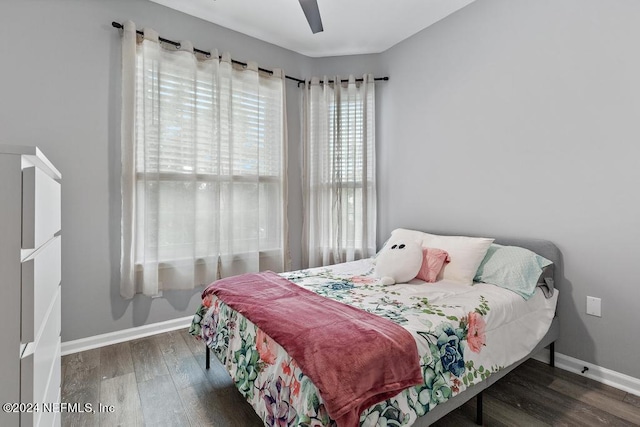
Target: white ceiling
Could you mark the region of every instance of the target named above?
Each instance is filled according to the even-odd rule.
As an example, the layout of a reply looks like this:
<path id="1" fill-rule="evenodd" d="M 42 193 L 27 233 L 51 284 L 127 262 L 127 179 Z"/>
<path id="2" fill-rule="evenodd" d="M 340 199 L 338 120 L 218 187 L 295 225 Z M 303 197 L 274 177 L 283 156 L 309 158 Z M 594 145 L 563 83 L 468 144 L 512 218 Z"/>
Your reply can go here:
<path id="1" fill-rule="evenodd" d="M 312 34 L 298 0 L 150 0 L 157 3 L 302 54 L 314 57 L 377 53 L 385 50 L 474 1 L 470 0 L 317 0 L 325 32 Z"/>

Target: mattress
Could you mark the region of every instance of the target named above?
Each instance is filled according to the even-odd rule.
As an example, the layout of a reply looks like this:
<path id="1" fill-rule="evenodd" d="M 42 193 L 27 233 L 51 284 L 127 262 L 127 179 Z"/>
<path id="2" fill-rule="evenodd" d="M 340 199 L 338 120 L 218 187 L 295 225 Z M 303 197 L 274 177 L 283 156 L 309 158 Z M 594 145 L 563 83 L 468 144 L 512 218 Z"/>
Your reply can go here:
<path id="1" fill-rule="evenodd" d="M 360 426 L 411 425 L 418 418 L 475 384 L 528 355 L 548 330 L 554 316 L 558 293 L 547 299 L 540 290 L 528 301 L 511 291 L 487 284 L 462 285 L 445 281 L 430 283 L 414 280 L 409 283 L 386 286 L 373 276 L 373 259 L 367 259 L 333 266 L 282 273 L 283 277 L 318 294 L 384 317 L 404 327 L 414 337 L 421 359 L 424 384 L 409 388 L 395 396 L 364 411 L 360 419 Z M 308 426 L 331 426 L 336 424 L 328 416 L 319 391 L 280 345 L 272 340 L 247 319 L 211 295 L 206 298 L 192 321 L 191 332 L 205 341 L 229 372 L 239 390 L 267 425 Z"/>

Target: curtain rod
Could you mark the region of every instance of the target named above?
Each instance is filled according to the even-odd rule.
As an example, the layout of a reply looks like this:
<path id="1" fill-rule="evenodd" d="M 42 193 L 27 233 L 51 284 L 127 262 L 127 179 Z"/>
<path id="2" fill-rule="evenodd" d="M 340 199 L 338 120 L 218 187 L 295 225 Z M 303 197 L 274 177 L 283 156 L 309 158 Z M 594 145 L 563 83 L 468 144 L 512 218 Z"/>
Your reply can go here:
<path id="1" fill-rule="evenodd" d="M 375 81 L 388 81 L 390 77 L 380 77 L 372 79 Z M 341 79 L 340 81 L 341 83 L 345 83 L 349 82 L 349 79 Z M 361 82 L 365 79 L 361 78 L 356 78 L 358 79 L 353 80 L 357 82 Z M 304 84 L 305 82 L 304 80 L 298 82 L 298 87 L 300 87 L 300 84 Z M 327 83 L 332 84 L 336 82 L 333 80 L 328 80 Z M 319 84 L 323 84 L 324 82 L 325 81 L 321 80 L 320 79 Z"/>
<path id="2" fill-rule="evenodd" d="M 180 49 L 180 43 L 178 42 L 160 37 L 157 38 L 164 43 L 170 44 Z M 285 75 L 285 78 L 295 81 L 300 88 L 300 84 L 304 84 L 306 81 L 292 76 Z M 201 50 L 194 47 L 194 52 L 202 54 L 210 58 L 211 53 L 207 51 Z M 113 27 L 119 29 L 123 29 L 123 25 L 117 22 L 113 21 L 112 24 Z M 247 63 L 231 59 L 232 63 L 246 67 Z M 272 75 L 274 71 L 258 67 L 258 70 Z M 379 78 L 375 78 L 374 81 L 387 81 L 390 79 L 387 77 L 383 77 Z M 144 35 L 143 31 L 137 29 L 136 34 Z M 360 79 L 356 79 L 356 81 L 364 81 L 361 77 Z M 328 83 L 333 83 L 333 81 L 329 79 Z M 348 82 L 348 80 L 341 80 L 341 82 Z"/>

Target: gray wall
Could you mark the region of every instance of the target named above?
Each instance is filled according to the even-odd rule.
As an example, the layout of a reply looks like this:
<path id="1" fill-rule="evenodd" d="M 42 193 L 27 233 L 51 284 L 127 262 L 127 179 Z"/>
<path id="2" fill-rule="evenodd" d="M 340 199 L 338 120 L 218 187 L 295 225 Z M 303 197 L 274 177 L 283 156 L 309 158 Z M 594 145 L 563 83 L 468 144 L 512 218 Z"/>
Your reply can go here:
<path id="1" fill-rule="evenodd" d="M 281 67 L 290 75 L 303 77 L 310 74 L 311 59 L 144 0 L 3 0 L 0 6 L 0 29 L 3 41 L 0 46 L 0 143 L 17 145 L 38 145 L 63 174 L 63 247 L 62 340 L 67 341 L 166 320 L 188 316 L 194 313 L 199 303 L 199 289 L 192 292 L 165 292 L 165 297 L 153 299 L 141 295 L 127 301 L 119 296 L 120 225 L 120 162 L 119 158 L 120 72 L 120 33 L 110 25 L 112 21 L 133 20 L 139 26 L 150 26 L 169 39 L 191 39 L 196 47 L 231 52 L 234 59 L 255 60 L 264 68 Z M 300 151 L 300 92 L 295 83 L 287 83 L 287 100 L 290 148 L 289 214 L 294 268 L 300 266 L 301 192 L 299 163 Z"/>
<path id="2" fill-rule="evenodd" d="M 378 167 L 383 178 L 379 184 L 379 243 L 396 226 L 500 236 L 506 235 L 545 238 L 554 241 L 564 254 L 564 274 L 558 310 L 563 331 L 557 348 L 560 352 L 640 379 L 638 325 L 638 257 L 640 253 L 640 204 L 638 199 L 640 142 L 640 2 L 633 0 L 540 0 L 536 1 L 480 0 L 381 54 L 383 69 L 392 78 L 385 86 L 385 106 Z M 586 295 L 602 297 L 602 319 L 585 315 Z"/>
<path id="3" fill-rule="evenodd" d="M 4 0 L 0 6 L 0 26 L 5 42 L 0 45 L 0 143 L 39 145 L 63 173 L 63 342 L 192 314 L 198 303 L 198 293 L 173 293 L 157 300 L 139 296 L 128 302 L 119 297 L 119 48 L 120 38 L 109 22 L 129 19 L 154 28 L 167 38 L 188 38 L 198 46 L 230 51 L 235 58 L 256 60 L 264 67 L 282 66 L 292 76 L 375 73 L 390 76 L 391 81 L 377 85 L 377 128 L 379 197 L 379 244 L 395 226 L 501 236 L 541 237 L 554 241 L 565 254 L 560 312 L 563 328 L 559 352 L 639 378 L 640 368 L 633 362 L 640 348 L 636 330 L 638 281 L 634 269 L 640 241 L 640 205 L 635 198 L 639 181 L 640 126 L 640 56 L 636 45 L 640 37 L 640 2 L 633 0 L 508 0 L 481 0 L 381 54 L 333 58 L 308 58 L 143 0 Z M 293 268 L 300 266 L 301 195 L 300 182 L 300 90 L 288 83 L 290 219 Z M 584 315 L 586 294 L 603 298 L 602 319 Z"/>

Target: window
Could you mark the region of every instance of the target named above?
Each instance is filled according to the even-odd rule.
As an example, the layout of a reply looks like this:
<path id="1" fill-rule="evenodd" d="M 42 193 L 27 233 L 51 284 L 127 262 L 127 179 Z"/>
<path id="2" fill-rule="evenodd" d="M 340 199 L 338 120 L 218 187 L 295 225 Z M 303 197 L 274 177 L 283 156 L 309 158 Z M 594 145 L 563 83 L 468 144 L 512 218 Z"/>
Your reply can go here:
<path id="1" fill-rule="evenodd" d="M 236 70 L 228 60 L 199 60 L 190 52 L 164 50 L 155 40 L 145 40 L 137 45 L 135 61 L 135 97 L 132 175 L 132 207 L 127 213 L 123 202 L 123 224 L 127 219 L 132 223 L 131 261 L 136 289 L 146 294 L 157 294 L 163 289 L 189 288 L 215 280 L 222 265 L 222 274 L 228 275 L 265 269 L 283 270 L 284 256 L 284 168 L 285 162 L 284 87 L 282 78 L 260 75 L 255 66 Z"/>
<path id="2" fill-rule="evenodd" d="M 334 130 L 330 135 L 328 143 L 329 155 L 334 163 L 316 190 L 327 193 L 322 197 L 328 199 L 330 193 L 339 190 L 340 198 L 340 218 L 337 223 L 343 231 L 339 233 L 340 243 L 343 248 L 358 247 L 363 240 L 363 234 L 366 228 L 363 223 L 366 219 L 363 210 L 363 190 L 369 194 L 375 194 L 375 177 L 372 175 L 375 169 L 366 165 L 373 165 L 373 149 L 365 137 L 366 132 L 364 116 L 363 91 L 355 91 L 354 96 L 339 100 L 333 98 L 329 105 L 329 128 Z M 362 257 L 363 251 L 359 248 L 357 257 Z"/>
<path id="3" fill-rule="evenodd" d="M 376 206 L 374 116 L 374 84 L 367 76 L 362 84 L 356 83 L 352 77 L 347 84 L 322 84 L 312 81 L 305 99 L 306 116 L 305 127 L 305 172 L 306 181 L 305 238 L 306 262 L 310 267 L 348 261 L 370 256 L 375 253 Z"/>

